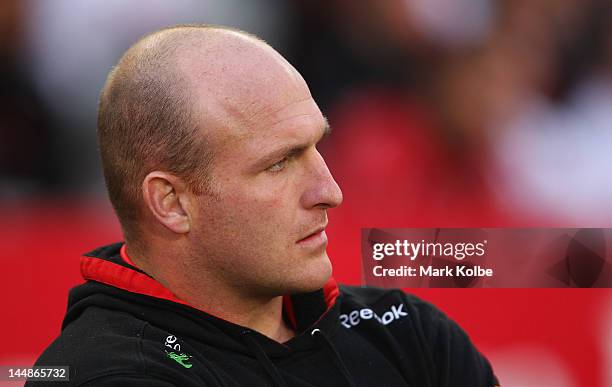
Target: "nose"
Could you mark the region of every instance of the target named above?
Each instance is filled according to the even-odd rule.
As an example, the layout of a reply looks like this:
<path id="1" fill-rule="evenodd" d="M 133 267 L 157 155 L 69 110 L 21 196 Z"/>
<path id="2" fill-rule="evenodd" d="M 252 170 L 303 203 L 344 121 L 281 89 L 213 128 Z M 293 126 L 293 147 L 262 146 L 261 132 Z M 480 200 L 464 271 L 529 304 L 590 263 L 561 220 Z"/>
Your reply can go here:
<path id="1" fill-rule="evenodd" d="M 323 158 L 318 151 L 314 149 L 313 155 L 310 159 L 310 165 L 306 174 L 308 178 L 307 188 L 302 196 L 303 206 L 308 209 L 313 208 L 317 208 L 326 209 L 336 207 L 340 205 L 343 199 L 342 191 L 334 179 Z"/>

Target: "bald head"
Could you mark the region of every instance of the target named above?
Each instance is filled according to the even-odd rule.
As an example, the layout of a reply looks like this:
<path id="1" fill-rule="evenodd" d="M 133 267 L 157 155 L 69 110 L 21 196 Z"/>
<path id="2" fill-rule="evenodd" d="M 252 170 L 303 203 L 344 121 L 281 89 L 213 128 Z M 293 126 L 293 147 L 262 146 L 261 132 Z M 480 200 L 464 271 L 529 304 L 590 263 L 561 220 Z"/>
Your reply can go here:
<path id="1" fill-rule="evenodd" d="M 273 113 L 273 100 L 287 97 L 287 93 L 306 99 L 311 97 L 307 86 L 297 71 L 277 52 L 261 40 L 244 32 L 216 26 L 195 26 L 191 25 L 167 28 L 145 36 L 128 50 L 110 73 L 101 93 L 98 116 L 98 137 L 105 178 L 111 201 L 116 211 L 127 239 L 137 239 L 138 225 L 142 219 L 142 181 L 152 171 L 161 170 L 172 174 L 183 180 L 194 194 L 209 194 L 209 178 L 218 142 L 224 141 L 227 136 L 245 131 L 262 115 Z"/>
<path id="2" fill-rule="evenodd" d="M 263 115 L 270 113 L 269 108 L 273 108 L 276 101 L 285 101 L 289 96 L 304 99 L 311 98 L 307 85 L 299 73 L 282 56 L 266 43 L 258 38 L 240 31 L 214 28 L 188 30 L 187 35 L 181 36 L 181 46 L 175 53 L 176 71 L 182 74 L 192 93 L 193 107 L 201 125 L 210 140 L 243 131 L 250 127 L 252 123 Z"/>

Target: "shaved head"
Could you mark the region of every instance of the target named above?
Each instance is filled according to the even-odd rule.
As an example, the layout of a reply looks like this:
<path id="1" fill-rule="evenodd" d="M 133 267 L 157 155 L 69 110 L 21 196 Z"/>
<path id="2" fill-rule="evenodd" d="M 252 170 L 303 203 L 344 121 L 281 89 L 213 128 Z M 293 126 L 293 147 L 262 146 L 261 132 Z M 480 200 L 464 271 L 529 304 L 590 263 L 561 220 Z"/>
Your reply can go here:
<path id="1" fill-rule="evenodd" d="M 143 209 L 141 186 L 144 178 L 152 171 L 162 170 L 181 178 L 194 194 L 214 194 L 210 174 L 218 144 L 228 141 L 228 135 L 240 133 L 260 116 L 268 113 L 266 109 L 270 102 L 297 87 L 306 99 L 311 97 L 308 89 L 300 75 L 282 56 L 260 39 L 245 32 L 224 27 L 201 25 L 184 25 L 167 28 L 145 36 L 129 49 L 109 75 L 100 96 L 98 116 L 98 137 L 105 179 L 110 198 L 122 226 L 126 240 L 136 239 Z M 280 81 L 293 86 L 287 88 L 274 88 Z"/>

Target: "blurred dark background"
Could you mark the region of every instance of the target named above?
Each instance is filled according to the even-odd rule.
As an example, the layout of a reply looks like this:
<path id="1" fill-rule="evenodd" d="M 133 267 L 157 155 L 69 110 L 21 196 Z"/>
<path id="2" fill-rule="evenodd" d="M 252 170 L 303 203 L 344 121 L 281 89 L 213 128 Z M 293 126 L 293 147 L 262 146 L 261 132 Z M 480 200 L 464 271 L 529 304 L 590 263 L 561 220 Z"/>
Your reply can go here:
<path id="1" fill-rule="evenodd" d="M 604 0 L 418 0 L 352 1 L 348 0 L 166 1 L 23 1 L 5 0 L 0 7 L 0 81 L 2 85 L 0 161 L 0 199 L 7 201 L 105 195 L 95 143 L 96 98 L 106 76 L 123 51 L 141 35 L 162 26 L 182 22 L 208 22 L 232 25 L 261 35 L 289 59 L 305 77 L 336 133 L 322 149 L 347 193 L 347 207 L 380 199 L 380 193 L 392 193 L 386 209 L 411 222 L 542 223 L 609 226 L 612 209 L 612 112 L 612 4 Z"/>
<path id="2" fill-rule="evenodd" d="M 141 35 L 167 25 L 190 22 L 222 24 L 238 27 L 266 39 L 301 72 L 334 131 L 320 148 L 345 195 L 345 204 L 330 213 L 330 252 L 337 280 L 360 284 L 360 227 L 505 227 L 509 226 L 610 227 L 612 223 L 612 2 L 605 0 L 192 0 L 173 1 L 157 0 L 3 0 L 0 4 L 0 206 L 3 216 L 0 229 L 3 247 L 3 309 L 25 321 L 20 334 L 13 334 L 2 363 L 30 362 L 58 331 L 68 288 L 78 282 L 78 254 L 121 237 L 105 192 L 95 141 L 96 99 L 108 72 L 124 51 Z M 612 303 L 610 290 L 520 290 L 487 289 L 456 302 L 456 291 L 414 290 L 439 305 L 462 324 L 498 366 L 504 384 L 516 386 L 612 386 Z M 529 351 L 543 359 L 539 364 L 521 361 Z M 570 324 L 580 324 L 584 331 L 568 336 Z M 482 311 L 495 304 L 503 310 L 492 316 Z M 568 317 L 563 305 L 573 307 L 577 316 Z M 48 318 L 33 317 L 36 310 Z M 35 331 L 26 340 L 25 331 Z"/>

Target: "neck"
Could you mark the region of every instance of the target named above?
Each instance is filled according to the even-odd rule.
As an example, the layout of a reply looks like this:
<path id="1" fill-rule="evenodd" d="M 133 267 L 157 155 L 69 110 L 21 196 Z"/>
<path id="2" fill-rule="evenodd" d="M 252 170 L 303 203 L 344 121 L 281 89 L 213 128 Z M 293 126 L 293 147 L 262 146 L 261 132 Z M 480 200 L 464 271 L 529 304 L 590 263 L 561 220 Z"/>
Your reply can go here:
<path id="1" fill-rule="evenodd" d="M 238 325 L 243 326 L 258 332 L 278 342 L 283 343 L 295 336 L 295 331 L 283 320 L 283 296 L 272 297 L 254 296 L 250 291 L 234 287 L 227 287 L 207 277 L 212 276 L 199 277 L 198 281 L 190 280 L 190 276 L 178 269 L 170 270 L 156 270 L 156 265 L 151 265 L 150 257 L 145 258 L 143 254 L 126 245 L 126 252 L 132 264 L 144 271 L 168 289 L 179 298 L 195 308 Z"/>

